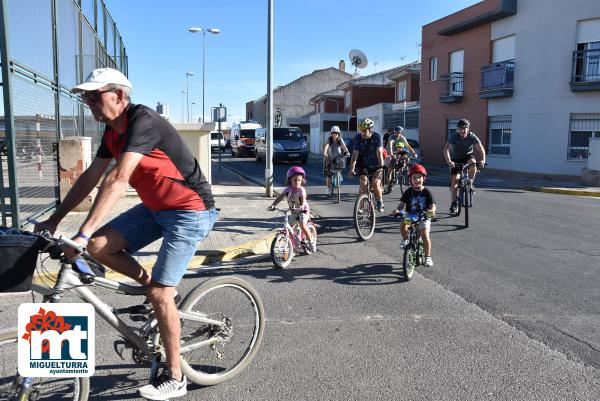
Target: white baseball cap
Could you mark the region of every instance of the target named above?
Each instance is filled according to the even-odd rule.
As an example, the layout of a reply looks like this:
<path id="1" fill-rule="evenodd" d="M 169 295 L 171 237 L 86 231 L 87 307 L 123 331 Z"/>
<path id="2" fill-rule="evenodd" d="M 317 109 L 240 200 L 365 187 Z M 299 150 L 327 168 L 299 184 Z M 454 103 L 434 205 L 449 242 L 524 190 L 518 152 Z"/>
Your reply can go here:
<path id="1" fill-rule="evenodd" d="M 331 127 L 331 133 L 335 133 L 334 132 L 340 133 L 341 131 L 339 126 L 335 125 Z"/>
<path id="2" fill-rule="evenodd" d="M 86 78 L 84 82 L 71 89 L 71 93 L 79 93 L 81 92 L 97 90 L 107 85 L 113 84 L 125 86 L 131 89 L 132 85 L 125 75 L 116 69 L 108 68 L 100 68 L 92 71 Z"/>

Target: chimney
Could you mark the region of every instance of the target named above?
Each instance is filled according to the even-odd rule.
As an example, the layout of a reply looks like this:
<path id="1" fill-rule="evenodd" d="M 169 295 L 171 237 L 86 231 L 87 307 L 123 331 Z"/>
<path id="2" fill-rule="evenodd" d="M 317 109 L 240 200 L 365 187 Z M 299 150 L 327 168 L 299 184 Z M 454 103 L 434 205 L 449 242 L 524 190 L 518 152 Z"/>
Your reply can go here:
<path id="1" fill-rule="evenodd" d="M 343 72 L 345 72 L 345 62 L 344 60 L 340 60 L 339 63 L 339 70 Z"/>

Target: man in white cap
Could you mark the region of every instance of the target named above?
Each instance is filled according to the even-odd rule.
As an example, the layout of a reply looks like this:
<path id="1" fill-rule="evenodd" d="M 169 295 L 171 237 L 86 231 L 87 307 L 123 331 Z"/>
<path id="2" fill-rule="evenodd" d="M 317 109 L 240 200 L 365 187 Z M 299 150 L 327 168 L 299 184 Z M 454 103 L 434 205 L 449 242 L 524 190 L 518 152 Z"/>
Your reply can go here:
<path id="1" fill-rule="evenodd" d="M 101 68 L 91 72 L 83 83 L 73 88 L 72 93 L 81 93 L 81 99 L 90 109 L 95 119 L 106 124 L 102 142 L 90 167 L 83 172 L 51 217 L 34 228 L 38 231 L 45 229 L 54 232 L 61 219 L 88 195 L 106 172 L 91 210 L 73 240 L 86 248 L 92 256 L 108 266 L 148 287 L 147 296 L 155 313 L 166 353 L 166 367 L 152 383 L 140 388 L 140 394 L 147 399 L 162 400 L 185 395 L 187 381 L 180 368 L 180 322 L 174 298 L 176 286 L 183 276 L 199 242 L 208 235 L 218 215 L 210 187 L 197 162 L 173 126 L 151 108 L 130 103 L 131 83 L 121 72 L 110 68 Z M 135 188 L 142 202 L 101 227 L 101 223 L 126 190 L 128 184 Z M 163 239 L 151 277 L 131 255 L 159 238 Z M 65 255 L 71 258 L 76 257 L 76 251 L 67 248 Z M 117 163 L 106 173 L 113 158 Z"/>

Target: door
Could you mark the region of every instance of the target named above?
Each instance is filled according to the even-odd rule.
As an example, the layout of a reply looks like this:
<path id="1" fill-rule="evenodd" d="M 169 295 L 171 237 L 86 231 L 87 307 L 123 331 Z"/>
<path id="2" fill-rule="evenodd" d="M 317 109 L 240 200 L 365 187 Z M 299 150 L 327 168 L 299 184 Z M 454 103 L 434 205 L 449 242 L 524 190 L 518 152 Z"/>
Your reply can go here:
<path id="1" fill-rule="evenodd" d="M 462 96 L 463 92 L 463 80 L 464 58 L 464 50 L 459 50 L 450 53 L 450 70 L 449 91 L 450 95 L 458 96 Z"/>

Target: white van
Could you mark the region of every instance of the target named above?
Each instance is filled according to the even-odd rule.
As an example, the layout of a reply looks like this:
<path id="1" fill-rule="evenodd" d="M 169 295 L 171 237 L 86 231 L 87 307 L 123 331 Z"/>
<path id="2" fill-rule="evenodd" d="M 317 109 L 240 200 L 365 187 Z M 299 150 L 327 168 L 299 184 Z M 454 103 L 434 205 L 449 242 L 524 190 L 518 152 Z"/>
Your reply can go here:
<path id="1" fill-rule="evenodd" d="M 220 146 L 221 152 L 223 152 L 225 148 L 225 139 L 223 133 L 218 131 L 211 131 L 210 133 L 211 137 L 210 140 L 211 150 L 214 151 L 219 149 Z"/>
<path id="2" fill-rule="evenodd" d="M 261 128 L 261 125 L 253 121 L 243 121 L 239 123 L 233 124 L 231 128 L 231 153 L 233 157 L 245 155 L 248 156 L 254 156 L 255 142 L 255 132 L 257 128 Z"/>

